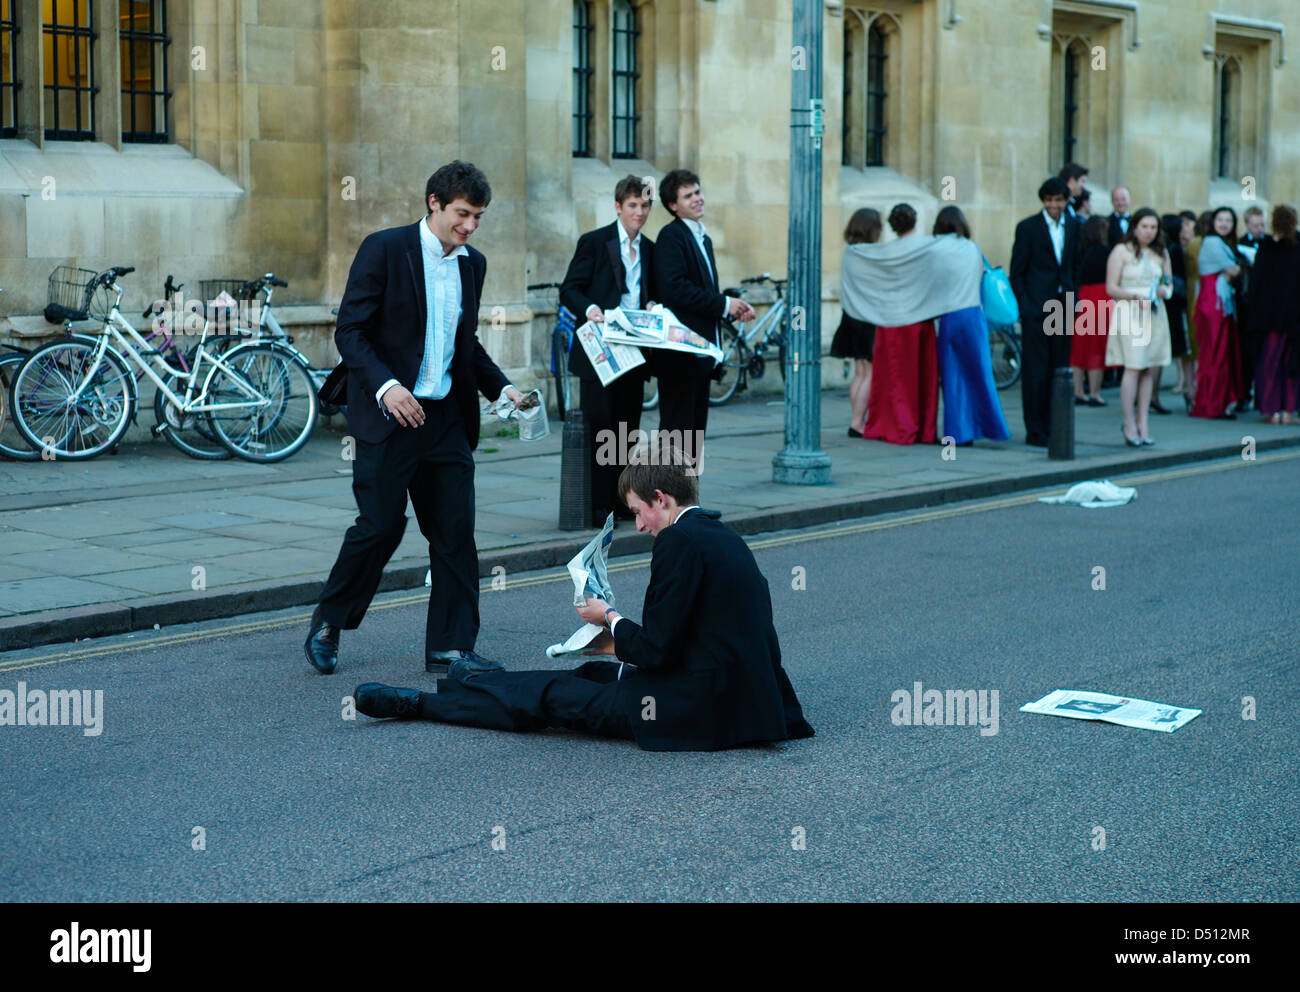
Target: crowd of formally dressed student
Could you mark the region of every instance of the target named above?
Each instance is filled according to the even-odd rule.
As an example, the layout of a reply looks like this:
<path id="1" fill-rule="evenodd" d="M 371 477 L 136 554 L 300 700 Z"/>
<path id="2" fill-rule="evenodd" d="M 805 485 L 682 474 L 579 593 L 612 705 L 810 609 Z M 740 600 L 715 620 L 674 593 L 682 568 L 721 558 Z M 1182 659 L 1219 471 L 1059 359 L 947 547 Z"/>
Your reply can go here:
<path id="1" fill-rule="evenodd" d="M 1178 375 L 1172 392 L 1183 396 L 1187 412 L 1195 417 L 1232 419 L 1254 407 L 1270 423 L 1294 423 L 1300 415 L 1300 251 L 1296 208 L 1283 204 L 1273 208 L 1269 235 L 1261 208 L 1247 208 L 1240 237 L 1237 212 L 1225 206 L 1196 215 L 1190 211 L 1162 215 L 1149 206 L 1130 212 L 1131 196 L 1122 185 L 1112 190 L 1110 216 L 1091 215 L 1085 168 L 1072 163 L 1039 187 L 1041 210 L 1017 224 L 1008 276 L 1018 304 L 1022 347 L 1021 389 L 1026 443 L 1046 447 L 1050 441 L 1053 370 L 1072 367 L 1076 406 L 1107 406 L 1100 393 L 1106 373 L 1118 378 L 1123 440 L 1132 447 L 1154 444 L 1148 413 L 1170 414 L 1158 397 L 1163 367 L 1175 362 Z M 901 327 L 875 327 L 846 313 L 832 341 L 831 356 L 854 360 L 848 435 L 903 444 L 935 441 L 940 379 L 944 404 L 944 435 L 963 445 L 981 437 L 1000 441 L 1009 437 L 991 376 L 987 326 L 978 307 L 939 316 L 937 332 L 932 319 Z M 879 241 L 882 229 L 878 212 L 863 208 L 852 217 L 844 234 L 849 245 Z M 931 233 L 971 237 L 970 227 L 956 206 L 942 208 Z M 915 233 L 916 212 L 902 203 L 892 209 L 887 222 L 900 239 Z"/>

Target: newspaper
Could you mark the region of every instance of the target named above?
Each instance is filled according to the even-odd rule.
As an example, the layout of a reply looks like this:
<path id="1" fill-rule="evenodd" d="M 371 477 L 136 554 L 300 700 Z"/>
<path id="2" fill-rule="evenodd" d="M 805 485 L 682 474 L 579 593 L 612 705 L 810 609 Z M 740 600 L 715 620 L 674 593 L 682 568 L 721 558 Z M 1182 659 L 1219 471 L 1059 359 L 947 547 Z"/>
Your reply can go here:
<path id="1" fill-rule="evenodd" d="M 611 341 L 600 324 L 588 321 L 576 330 L 576 337 L 603 386 L 607 386 L 630 370 L 645 363 L 644 357 L 637 347 Z"/>
<path id="2" fill-rule="evenodd" d="M 603 334 L 607 342 L 670 350 L 714 358 L 715 364 L 721 363 L 723 356 L 721 348 L 685 326 L 671 311 L 661 305 L 657 305 L 648 310 L 613 308 L 603 312 L 607 326 Z"/>
<path id="3" fill-rule="evenodd" d="M 611 512 L 599 533 L 576 555 L 568 562 L 567 567 L 574 585 L 574 606 L 581 606 L 590 598 L 599 598 L 614 606 L 614 595 L 607 572 L 608 552 L 613 539 L 614 518 Z M 565 641 L 548 647 L 545 654 L 552 658 L 580 653 L 607 630 L 604 626 L 586 623 Z"/>
<path id="4" fill-rule="evenodd" d="M 1166 732 L 1174 732 L 1204 711 L 1095 692 L 1057 689 L 1038 700 L 1024 705 L 1019 711 L 1072 718 L 1104 721 L 1128 727 Z"/>

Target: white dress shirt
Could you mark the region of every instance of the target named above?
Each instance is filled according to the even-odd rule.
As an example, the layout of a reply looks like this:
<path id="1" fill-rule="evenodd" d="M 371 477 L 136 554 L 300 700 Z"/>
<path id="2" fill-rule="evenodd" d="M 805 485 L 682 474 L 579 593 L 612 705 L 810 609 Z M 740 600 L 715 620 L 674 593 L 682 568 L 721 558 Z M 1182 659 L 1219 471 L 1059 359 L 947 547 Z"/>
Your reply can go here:
<path id="1" fill-rule="evenodd" d="M 1058 221 L 1053 221 L 1049 213 L 1044 209 L 1042 214 L 1047 224 L 1055 256 L 1058 266 L 1062 264 L 1065 234 L 1065 218 L 1064 213 Z M 1058 283 L 1057 292 L 1062 291 L 1062 285 Z"/>
<path id="2" fill-rule="evenodd" d="M 622 309 L 640 309 L 641 299 L 641 281 L 642 269 L 641 264 L 643 247 L 640 232 L 633 239 L 620 221 L 616 224 L 619 240 L 620 252 L 626 276 L 624 293 L 619 304 Z M 636 256 L 633 262 L 631 255 L 631 249 L 634 245 L 636 250 Z"/>
<path id="3" fill-rule="evenodd" d="M 707 232 L 702 222 L 691 218 L 682 218 L 692 233 L 705 263 L 705 267 L 716 282 L 717 278 L 709 259 L 704 240 Z M 727 316 L 729 300 L 724 297 L 722 315 Z"/>
<path id="4" fill-rule="evenodd" d="M 459 258 L 468 255 L 466 245 L 457 246 L 450 254 L 445 254 L 441 243 L 425 220 L 419 224 L 424 274 L 426 311 L 425 347 L 419 371 L 412 393 L 415 397 L 435 400 L 445 398 L 451 391 L 450 368 L 454 354 L 456 330 L 462 315 L 462 290 L 460 280 Z M 384 393 L 399 380 L 393 378 L 381 385 L 376 393 L 376 400 L 387 415 L 381 400 Z"/>

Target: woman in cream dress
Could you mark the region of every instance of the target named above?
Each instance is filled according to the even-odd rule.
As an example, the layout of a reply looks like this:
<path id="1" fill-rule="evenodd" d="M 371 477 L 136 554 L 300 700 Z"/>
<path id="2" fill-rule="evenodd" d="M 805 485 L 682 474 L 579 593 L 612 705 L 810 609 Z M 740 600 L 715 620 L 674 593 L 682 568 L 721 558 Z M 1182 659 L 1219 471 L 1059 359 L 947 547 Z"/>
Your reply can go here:
<path id="1" fill-rule="evenodd" d="M 1134 447 L 1153 444 L 1148 427 L 1148 417 L 1157 370 L 1171 363 L 1170 331 L 1164 302 L 1172 293 L 1171 264 L 1163 243 L 1159 215 L 1151 208 L 1142 208 L 1135 213 L 1125 238 L 1112 249 L 1107 265 L 1106 288 L 1108 295 L 1115 301 L 1106 353 L 1106 365 L 1123 365 L 1120 395 L 1123 420 L 1122 429 L 1126 443 Z"/>

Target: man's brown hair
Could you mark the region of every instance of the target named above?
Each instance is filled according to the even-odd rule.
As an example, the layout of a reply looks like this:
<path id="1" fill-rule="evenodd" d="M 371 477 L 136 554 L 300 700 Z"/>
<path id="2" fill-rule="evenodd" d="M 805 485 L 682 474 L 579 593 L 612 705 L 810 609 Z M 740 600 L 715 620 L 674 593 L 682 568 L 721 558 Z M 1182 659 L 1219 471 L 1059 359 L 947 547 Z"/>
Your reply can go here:
<path id="1" fill-rule="evenodd" d="M 629 174 L 618 182 L 615 189 L 615 201 L 621 205 L 629 196 L 645 197 L 653 206 L 653 198 L 650 194 L 653 185 L 645 178 Z"/>
<path id="2" fill-rule="evenodd" d="M 618 480 L 618 493 L 626 505 L 628 492 L 635 493 L 643 503 L 654 502 L 656 489 L 672 497 L 680 507 L 686 507 L 698 503 L 698 485 L 696 477 L 688 469 L 693 471 L 694 465 L 675 444 L 666 443 L 651 453 L 654 457 L 628 465 L 622 471 Z"/>

